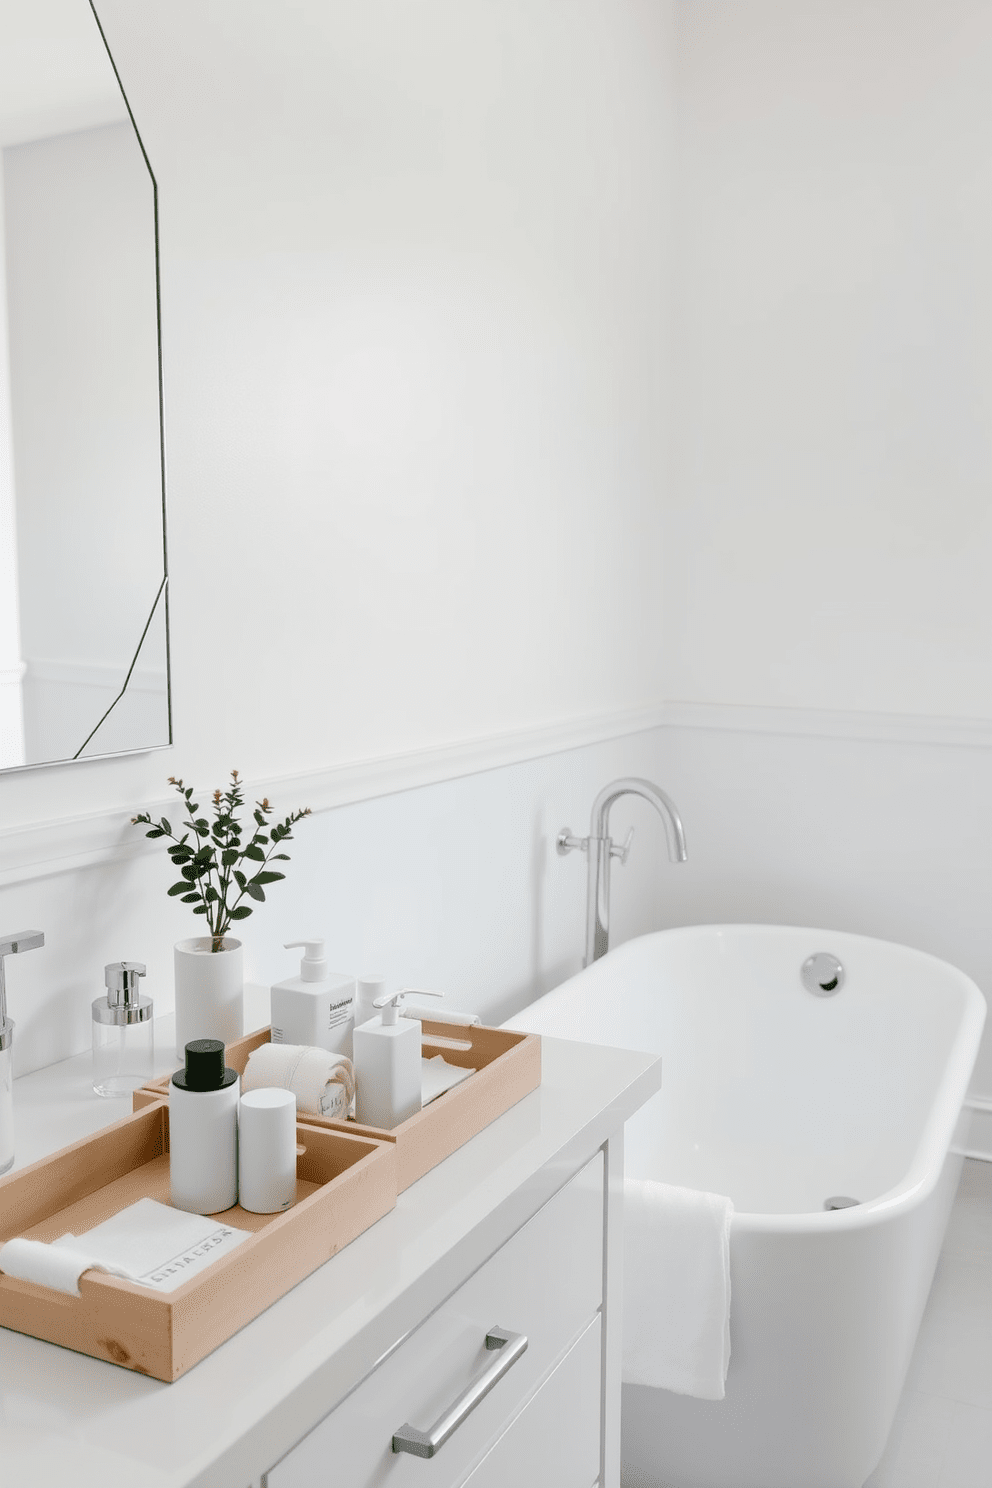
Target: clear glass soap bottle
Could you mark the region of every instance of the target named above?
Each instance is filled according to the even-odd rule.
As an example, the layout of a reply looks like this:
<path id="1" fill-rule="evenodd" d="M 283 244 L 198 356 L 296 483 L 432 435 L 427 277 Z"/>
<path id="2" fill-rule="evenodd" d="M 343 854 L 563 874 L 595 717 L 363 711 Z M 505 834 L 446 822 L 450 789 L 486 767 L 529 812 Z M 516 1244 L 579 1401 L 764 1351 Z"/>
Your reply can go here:
<path id="1" fill-rule="evenodd" d="M 109 963 L 105 969 L 106 997 L 97 998 L 92 1005 L 93 1089 L 98 1095 L 109 1097 L 127 1094 L 147 1083 L 154 1077 L 154 1032 L 152 999 L 139 993 L 139 979 L 147 974 L 145 964 L 133 962 Z"/>

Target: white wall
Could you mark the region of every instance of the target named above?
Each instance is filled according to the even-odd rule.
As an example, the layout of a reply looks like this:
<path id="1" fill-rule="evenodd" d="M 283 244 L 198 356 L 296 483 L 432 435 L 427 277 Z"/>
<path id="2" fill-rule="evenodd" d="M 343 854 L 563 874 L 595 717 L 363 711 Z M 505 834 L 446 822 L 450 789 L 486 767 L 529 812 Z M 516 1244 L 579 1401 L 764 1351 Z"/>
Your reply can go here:
<path id="1" fill-rule="evenodd" d="M 164 800 L 169 773 L 210 789 L 235 765 L 282 807 L 311 803 L 299 771 L 333 804 L 336 768 L 416 752 L 415 780 L 549 754 L 547 766 L 513 765 L 463 782 L 328 811 L 308 825 L 284 891 L 249 926 L 249 974 L 276 975 L 272 948 L 303 931 L 323 931 L 347 968 L 361 952 L 434 983 L 466 983 L 479 1006 L 500 1010 L 581 952 L 581 866 L 554 862 L 574 883 L 573 932 L 549 948 L 535 943 L 535 813 L 566 788 L 573 743 L 590 762 L 570 814 L 578 827 L 604 779 L 634 765 L 639 744 L 585 744 L 638 728 L 661 697 L 660 499 L 667 471 L 670 119 L 670 5 L 432 0 L 410 7 L 387 0 L 287 6 L 98 0 L 160 189 L 176 747 L 169 753 L 0 777 L 0 925 L 45 928 L 50 944 L 9 969 L 19 1069 L 85 1046 L 104 961 L 132 955 L 149 961 L 151 992 L 169 1006 L 168 948 L 191 924 L 167 897 L 165 856 L 120 857 L 130 812 Z M 63 871 L 35 878 L 32 853 Z"/>
<path id="2" fill-rule="evenodd" d="M 968 485 L 988 473 L 975 430 L 944 438 L 980 378 L 982 347 L 962 325 L 942 363 L 941 386 L 962 392 L 931 404 L 927 355 L 899 338 L 889 366 L 883 348 L 901 326 L 883 269 L 918 238 L 893 231 L 887 253 L 865 231 L 885 135 L 900 211 L 916 200 L 930 256 L 940 225 L 922 189 L 958 191 L 962 261 L 983 211 L 982 158 L 973 156 L 974 198 L 960 184 L 958 110 L 980 119 L 985 100 L 936 63 L 930 109 L 941 125 L 903 140 L 928 48 L 943 54 L 918 5 L 681 5 L 679 261 L 671 274 L 665 206 L 671 182 L 663 13 L 645 6 L 527 6 L 416 7 L 424 33 L 408 34 L 396 4 L 316 8 L 290 94 L 274 78 L 292 60 L 274 12 L 243 4 L 225 34 L 223 8 L 116 2 L 105 9 L 161 184 L 178 742 L 172 753 L 0 779 L 0 923 L 46 927 L 52 943 L 10 970 L 21 1058 L 35 1063 L 84 1045 L 104 960 L 144 957 L 155 997 L 168 1006 L 170 945 L 190 923 L 165 893 L 164 855 L 121 856 L 127 810 L 161 798 L 168 772 L 209 788 L 235 763 L 283 808 L 311 802 L 330 808 L 299 829 L 288 880 L 245 928 L 250 976 L 267 981 L 283 972 L 281 940 L 323 931 L 342 967 L 376 961 L 498 1017 L 580 964 L 584 865 L 550 850 L 559 825 L 583 831 L 593 794 L 616 774 L 644 772 L 672 792 L 686 823 L 690 861 L 672 870 L 649 814 L 614 892 L 616 938 L 663 924 L 745 918 L 832 925 L 920 944 L 990 986 L 987 750 L 991 734 L 981 652 L 984 594 L 968 583 L 982 537 Z M 898 269 L 932 328 L 967 276 Z M 895 500 L 925 438 L 954 455 L 938 492 Z M 794 592 L 797 554 L 841 589 L 837 604 Z M 339 764 L 424 747 L 408 772 L 438 783 L 402 793 L 405 763 L 338 770 Z M 666 328 L 666 285 L 682 307 L 675 398 Z M 669 411 L 684 434 L 678 489 L 664 481 Z M 637 715 L 668 696 L 696 703 L 667 709 L 668 727 L 637 733 Z M 628 735 L 567 750 L 570 717 L 609 731 Z M 950 36 L 980 24 L 985 8 L 954 5 Z M 39 879 L 17 874 L 33 852 L 65 870 Z M 865 50 L 878 64 L 860 92 L 845 78 Z M 860 160 L 870 179 L 853 203 L 847 177 Z M 985 1055 L 976 1083 L 992 1094 L 992 1061 Z M 818 310 L 814 268 L 831 294 Z M 972 283 L 975 322 L 988 307 Z"/>
<path id="3" fill-rule="evenodd" d="M 992 385 L 992 91 L 992 7 L 972 0 L 679 0 L 676 31 L 675 475 L 666 495 L 665 691 L 686 731 L 674 731 L 672 775 L 705 870 L 679 880 L 680 918 L 772 918 L 832 925 L 892 937 L 947 957 L 991 989 L 988 759 L 992 740 L 992 534 L 990 408 Z M 992 1094 L 992 1037 L 987 1036 L 975 1086 Z"/>
<path id="4" fill-rule="evenodd" d="M 992 585 L 990 393 L 992 389 L 992 88 L 992 6 L 971 0 L 682 0 L 678 7 L 678 331 L 676 397 L 679 473 L 666 519 L 668 696 L 695 701 L 992 718 Z"/>
<path id="5" fill-rule="evenodd" d="M 24 742 L 22 696 L 22 676 L 16 554 L 16 533 L 13 491 L 12 445 L 10 422 L 9 366 L 5 283 L 3 158 L 0 150 L 0 767 L 19 765 L 24 761 Z"/>

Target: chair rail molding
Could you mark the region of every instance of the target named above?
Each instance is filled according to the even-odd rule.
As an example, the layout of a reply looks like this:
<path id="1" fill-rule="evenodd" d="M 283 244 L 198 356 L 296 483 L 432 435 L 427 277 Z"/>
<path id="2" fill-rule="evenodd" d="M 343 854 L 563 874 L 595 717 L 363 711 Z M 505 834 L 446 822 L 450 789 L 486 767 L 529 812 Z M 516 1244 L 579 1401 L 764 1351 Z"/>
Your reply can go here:
<path id="1" fill-rule="evenodd" d="M 992 719 L 947 718 L 848 711 L 673 701 L 656 706 L 582 719 L 298 773 L 244 782 L 249 797 L 304 798 L 315 812 L 487 771 L 656 729 L 715 731 L 960 748 L 992 749 Z M 133 802 L 128 811 L 114 810 L 23 824 L 0 830 L 0 886 L 137 856 L 155 849 L 130 828 L 131 812 L 146 809 L 154 815 L 175 807 L 174 797 Z"/>
<path id="2" fill-rule="evenodd" d="M 327 768 L 243 782 L 247 798 L 302 799 L 316 812 L 508 766 L 651 730 L 665 724 L 664 707 L 622 712 L 340 765 Z M 175 810 L 175 796 L 133 802 L 128 810 L 114 810 L 23 824 L 0 830 L 0 887 L 155 852 L 155 845 L 131 827 L 132 814 L 148 810 L 153 817 Z"/>

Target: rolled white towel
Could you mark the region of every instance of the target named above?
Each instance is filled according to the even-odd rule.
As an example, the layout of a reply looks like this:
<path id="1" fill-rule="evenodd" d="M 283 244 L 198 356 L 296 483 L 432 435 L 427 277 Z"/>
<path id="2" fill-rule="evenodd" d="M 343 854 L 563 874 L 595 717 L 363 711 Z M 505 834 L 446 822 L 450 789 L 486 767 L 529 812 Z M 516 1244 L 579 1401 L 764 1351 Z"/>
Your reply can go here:
<path id="1" fill-rule="evenodd" d="M 730 1357 L 730 1235 L 733 1207 L 730 1198 L 645 1180 L 624 1180 L 623 1380 L 710 1400 L 723 1400 Z"/>
<path id="2" fill-rule="evenodd" d="M 77 1297 L 81 1296 L 78 1283 L 81 1276 L 88 1270 L 97 1270 L 132 1281 L 138 1280 L 135 1273 L 122 1267 L 102 1262 L 83 1248 L 76 1249 L 63 1243 L 55 1245 L 23 1238 L 14 1238 L 0 1246 L 0 1271 L 10 1276 L 38 1284 Z M 62 1240 L 71 1242 L 76 1236 L 66 1235 Z"/>
<path id="3" fill-rule="evenodd" d="M 354 1069 L 351 1061 L 343 1056 L 317 1047 L 264 1043 L 250 1054 L 242 1080 L 242 1091 L 275 1087 L 292 1091 L 296 1097 L 298 1113 L 344 1118 L 354 1097 L 355 1089 Z"/>

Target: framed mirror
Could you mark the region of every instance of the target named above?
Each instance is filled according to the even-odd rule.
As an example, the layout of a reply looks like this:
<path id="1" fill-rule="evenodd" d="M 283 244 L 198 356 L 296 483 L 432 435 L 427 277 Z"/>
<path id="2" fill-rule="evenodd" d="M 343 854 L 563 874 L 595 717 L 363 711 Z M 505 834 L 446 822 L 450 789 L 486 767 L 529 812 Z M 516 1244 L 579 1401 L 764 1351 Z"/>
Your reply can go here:
<path id="1" fill-rule="evenodd" d="M 167 571 L 159 309 L 156 185 L 89 0 L 0 0 L 0 770 L 162 747 L 171 743 Z"/>

